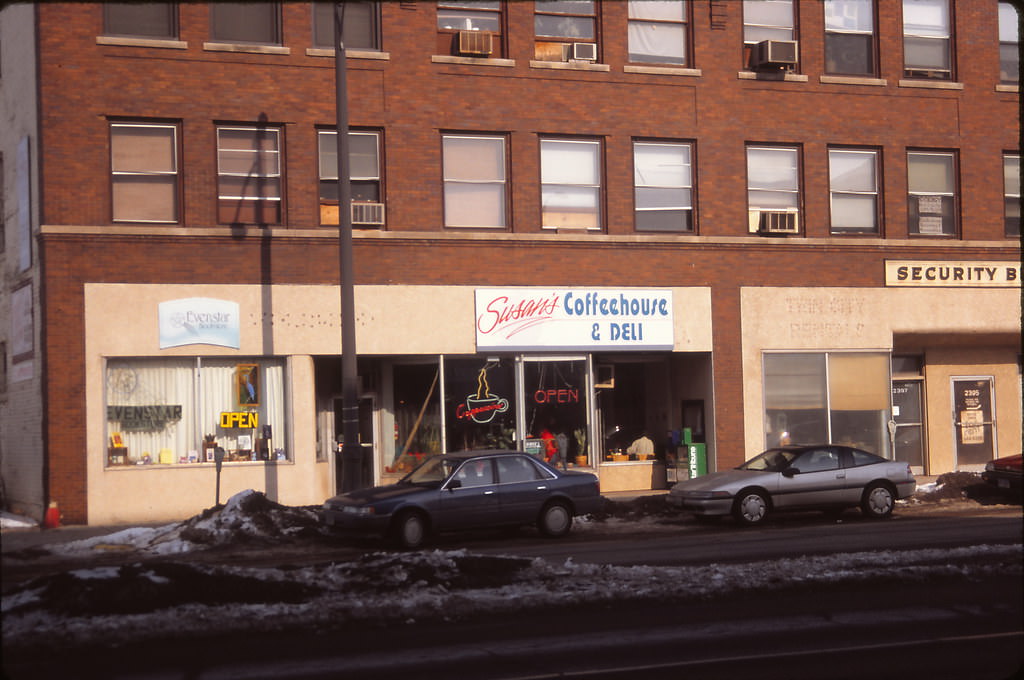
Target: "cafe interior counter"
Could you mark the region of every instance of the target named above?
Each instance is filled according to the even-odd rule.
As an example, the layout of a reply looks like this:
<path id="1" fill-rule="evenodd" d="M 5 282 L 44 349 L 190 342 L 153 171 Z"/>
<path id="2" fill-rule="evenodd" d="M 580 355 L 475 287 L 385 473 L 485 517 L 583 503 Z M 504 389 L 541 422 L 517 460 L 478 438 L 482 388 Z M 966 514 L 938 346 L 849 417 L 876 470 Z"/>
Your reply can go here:
<path id="1" fill-rule="evenodd" d="M 665 463 L 652 459 L 641 461 L 601 461 L 598 472 L 602 492 L 632 491 L 658 489 L 663 489 L 667 488 Z"/>

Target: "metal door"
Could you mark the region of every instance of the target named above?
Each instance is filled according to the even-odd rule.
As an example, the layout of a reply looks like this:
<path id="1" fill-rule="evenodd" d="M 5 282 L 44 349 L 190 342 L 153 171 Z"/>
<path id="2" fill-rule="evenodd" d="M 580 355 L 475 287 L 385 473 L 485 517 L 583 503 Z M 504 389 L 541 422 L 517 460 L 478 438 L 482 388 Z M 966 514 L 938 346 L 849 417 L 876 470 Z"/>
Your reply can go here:
<path id="1" fill-rule="evenodd" d="M 924 439 L 923 380 L 893 380 L 892 385 L 892 416 L 895 427 L 893 435 L 894 459 L 911 465 L 916 474 L 924 474 Z"/>

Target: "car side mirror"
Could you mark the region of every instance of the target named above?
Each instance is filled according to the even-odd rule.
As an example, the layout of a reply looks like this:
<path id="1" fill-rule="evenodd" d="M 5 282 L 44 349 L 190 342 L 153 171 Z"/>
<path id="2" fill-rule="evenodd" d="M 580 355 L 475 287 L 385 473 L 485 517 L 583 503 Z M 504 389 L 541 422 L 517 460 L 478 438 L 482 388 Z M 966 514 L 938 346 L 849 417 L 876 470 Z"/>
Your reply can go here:
<path id="1" fill-rule="evenodd" d="M 791 467 L 783 470 L 782 475 L 787 478 L 792 478 L 801 472 L 796 468 Z"/>
<path id="2" fill-rule="evenodd" d="M 454 491 L 454 490 L 462 487 L 461 480 L 454 479 L 449 482 L 447 489 L 450 491 Z"/>

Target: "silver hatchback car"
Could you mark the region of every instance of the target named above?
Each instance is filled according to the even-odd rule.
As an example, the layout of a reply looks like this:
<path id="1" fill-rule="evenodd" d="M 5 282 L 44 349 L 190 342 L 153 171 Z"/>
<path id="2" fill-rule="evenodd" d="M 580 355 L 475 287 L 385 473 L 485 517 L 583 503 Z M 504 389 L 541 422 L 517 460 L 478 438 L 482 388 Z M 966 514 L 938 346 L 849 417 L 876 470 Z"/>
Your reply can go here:
<path id="1" fill-rule="evenodd" d="M 839 512 L 848 507 L 860 507 L 865 516 L 878 519 L 890 517 L 897 499 L 909 498 L 916 490 L 916 482 L 908 463 L 888 460 L 871 453 L 847 446 L 822 444 L 771 448 L 734 469 L 713 473 L 677 483 L 667 496 L 668 503 L 685 511 L 692 512 L 698 519 L 731 515 L 740 523 L 750 525 L 761 523 L 773 511 L 798 510 L 819 510 Z"/>

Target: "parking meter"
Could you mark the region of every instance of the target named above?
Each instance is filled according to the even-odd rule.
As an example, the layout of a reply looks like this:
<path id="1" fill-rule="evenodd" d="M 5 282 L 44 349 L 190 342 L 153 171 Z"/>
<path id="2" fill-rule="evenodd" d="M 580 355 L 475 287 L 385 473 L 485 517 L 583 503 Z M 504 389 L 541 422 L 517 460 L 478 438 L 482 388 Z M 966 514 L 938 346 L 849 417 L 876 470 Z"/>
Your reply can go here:
<path id="1" fill-rule="evenodd" d="M 221 475 L 222 464 L 225 456 L 225 450 L 219 446 L 215 448 L 214 454 L 214 458 L 216 473 L 216 495 L 215 506 L 219 506 L 220 475 Z"/>

